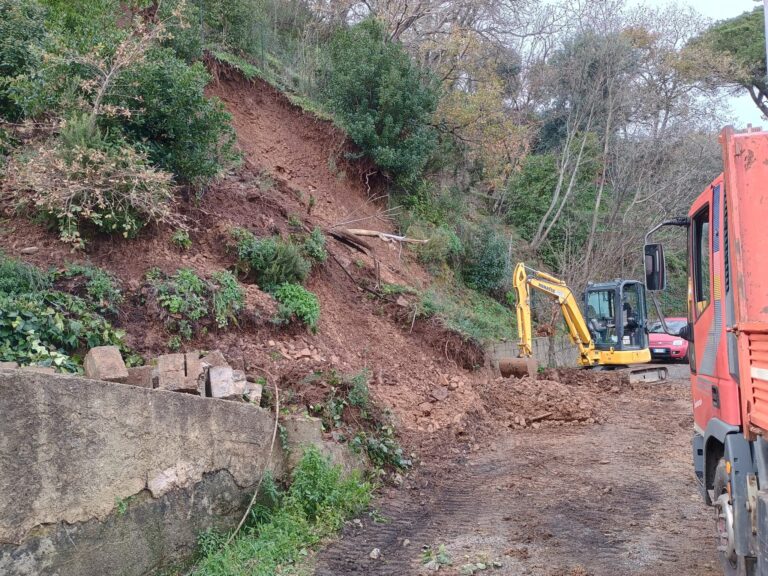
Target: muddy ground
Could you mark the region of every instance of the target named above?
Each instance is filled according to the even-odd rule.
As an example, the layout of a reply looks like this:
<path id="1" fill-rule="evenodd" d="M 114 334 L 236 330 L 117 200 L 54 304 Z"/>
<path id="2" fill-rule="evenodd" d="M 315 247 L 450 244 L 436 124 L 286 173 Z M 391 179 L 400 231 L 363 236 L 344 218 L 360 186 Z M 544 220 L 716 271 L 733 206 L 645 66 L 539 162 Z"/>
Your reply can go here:
<path id="1" fill-rule="evenodd" d="M 687 379 L 674 379 L 665 384 L 634 385 L 602 398 L 605 415 L 602 424 L 536 429 L 503 429 L 467 454 L 437 454 L 407 477 L 401 488 L 386 488 L 377 503 L 383 522 L 367 517 L 348 524 L 342 539 L 319 554 L 316 576 L 430 574 L 428 560 L 436 558 L 441 545 L 445 553 L 440 558 L 453 564 L 439 566 L 439 574 L 470 573 L 470 564 L 487 566 L 475 574 L 550 576 L 712 576 L 720 574 L 714 549 L 711 510 L 704 506 L 695 488 L 690 452 L 691 419 Z M 370 558 L 376 547 L 382 552 L 377 559 Z M 678 367 L 672 376 L 684 376 Z"/>

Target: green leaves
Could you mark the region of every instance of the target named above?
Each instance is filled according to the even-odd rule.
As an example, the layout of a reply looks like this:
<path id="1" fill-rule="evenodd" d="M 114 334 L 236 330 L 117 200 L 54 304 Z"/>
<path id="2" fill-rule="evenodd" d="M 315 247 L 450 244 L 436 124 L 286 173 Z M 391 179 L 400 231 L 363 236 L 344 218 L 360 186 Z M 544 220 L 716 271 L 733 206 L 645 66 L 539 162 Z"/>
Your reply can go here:
<path id="1" fill-rule="evenodd" d="M 335 34 L 330 49 L 330 70 L 328 74 L 326 94 L 329 106 L 340 120 L 352 140 L 381 168 L 390 172 L 403 183 L 411 183 L 423 169 L 436 141 L 435 132 L 429 123 L 437 104 L 437 93 L 429 76 L 412 62 L 402 46 L 388 40 L 383 26 L 375 20 L 369 19 Z"/>
<path id="2" fill-rule="evenodd" d="M 208 325 L 213 324 L 220 329 L 225 328 L 232 323 L 236 324 L 240 313 L 245 307 L 245 292 L 230 271 L 221 271 L 213 273 L 210 281 L 206 281 L 190 269 L 181 269 L 171 276 L 167 275 L 154 268 L 146 275 L 156 300 L 162 311 L 162 315 L 167 329 L 178 334 L 182 338 L 189 340 L 197 333 L 205 331 Z"/>
<path id="3" fill-rule="evenodd" d="M 319 301 L 316 295 L 302 286 L 297 284 L 286 283 L 281 285 L 275 290 L 274 295 L 275 299 L 279 302 L 278 319 L 281 323 L 285 323 L 289 322 L 295 318 L 307 326 L 313 333 L 317 332 L 318 324 L 320 316 L 320 306 Z"/>
<path id="4" fill-rule="evenodd" d="M 265 291 L 271 292 L 284 283 L 300 284 L 305 281 L 311 270 L 311 263 L 303 256 L 300 248 L 290 242 L 285 241 L 278 236 L 263 238 L 257 238 L 245 229 L 237 228 L 232 230 L 231 234 L 236 243 L 234 249 L 238 259 L 240 268 L 243 272 L 254 277 L 256 281 Z M 312 248 L 316 254 L 320 255 L 320 247 L 324 252 L 324 239 L 321 247 L 316 241 Z"/>

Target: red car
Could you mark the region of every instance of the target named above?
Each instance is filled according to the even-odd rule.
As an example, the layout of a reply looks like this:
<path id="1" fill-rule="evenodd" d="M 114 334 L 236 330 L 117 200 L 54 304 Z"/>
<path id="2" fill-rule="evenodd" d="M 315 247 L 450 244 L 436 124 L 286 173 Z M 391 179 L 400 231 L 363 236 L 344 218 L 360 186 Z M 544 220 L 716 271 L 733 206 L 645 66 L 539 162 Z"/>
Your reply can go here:
<path id="1" fill-rule="evenodd" d="M 687 324 L 687 318 L 675 317 L 666 319 L 666 323 L 670 333 L 665 333 L 660 321 L 650 325 L 649 332 L 649 344 L 651 355 L 654 360 L 677 360 L 688 361 L 688 347 L 689 343 L 678 335 L 681 328 Z"/>

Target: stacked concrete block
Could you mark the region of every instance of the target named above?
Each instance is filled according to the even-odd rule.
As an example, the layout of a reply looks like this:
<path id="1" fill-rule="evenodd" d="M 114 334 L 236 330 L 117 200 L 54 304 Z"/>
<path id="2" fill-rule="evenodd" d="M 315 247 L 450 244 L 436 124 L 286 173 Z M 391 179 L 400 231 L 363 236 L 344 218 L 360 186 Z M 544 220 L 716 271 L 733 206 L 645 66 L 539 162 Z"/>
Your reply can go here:
<path id="1" fill-rule="evenodd" d="M 115 346 L 101 346 L 90 349 L 87 353 L 84 362 L 84 371 L 87 378 L 112 382 L 125 383 L 129 375 L 119 349 Z"/>

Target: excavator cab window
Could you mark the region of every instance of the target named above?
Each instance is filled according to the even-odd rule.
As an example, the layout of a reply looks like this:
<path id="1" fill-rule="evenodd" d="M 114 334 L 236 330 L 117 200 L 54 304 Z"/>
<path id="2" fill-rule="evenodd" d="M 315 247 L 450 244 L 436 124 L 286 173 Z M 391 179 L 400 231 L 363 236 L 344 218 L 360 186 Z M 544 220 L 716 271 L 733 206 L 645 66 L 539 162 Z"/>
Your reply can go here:
<path id="1" fill-rule="evenodd" d="M 615 314 L 615 290 L 611 289 L 590 289 L 587 293 L 586 319 L 588 327 L 596 348 L 601 349 L 606 349 L 616 345 Z"/>
<path id="2" fill-rule="evenodd" d="M 621 314 L 622 336 L 622 344 L 621 348 L 638 348 L 643 347 L 644 304 L 641 291 L 641 285 L 638 283 L 625 284 L 622 291 L 622 309 Z"/>

